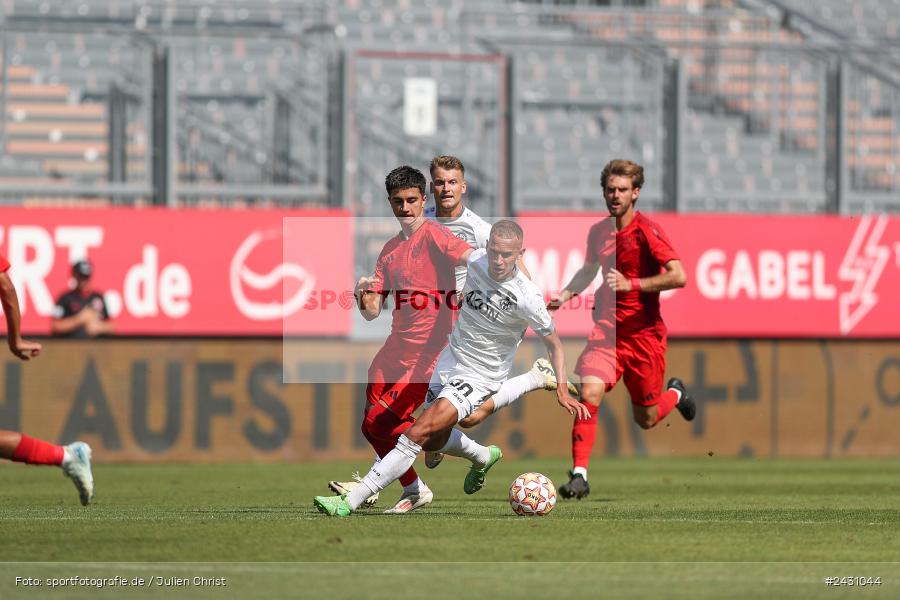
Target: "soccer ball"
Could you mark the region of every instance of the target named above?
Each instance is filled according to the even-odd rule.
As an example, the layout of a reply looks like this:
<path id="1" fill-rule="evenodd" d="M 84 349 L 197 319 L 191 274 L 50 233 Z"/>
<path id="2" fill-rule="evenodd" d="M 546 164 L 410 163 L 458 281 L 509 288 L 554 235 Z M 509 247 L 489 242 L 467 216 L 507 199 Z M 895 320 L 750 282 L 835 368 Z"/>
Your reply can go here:
<path id="1" fill-rule="evenodd" d="M 509 491 L 509 501 L 513 511 L 519 516 L 545 516 L 555 507 L 557 496 L 555 487 L 550 479 L 540 473 L 530 472 L 519 475 L 513 482 Z"/>

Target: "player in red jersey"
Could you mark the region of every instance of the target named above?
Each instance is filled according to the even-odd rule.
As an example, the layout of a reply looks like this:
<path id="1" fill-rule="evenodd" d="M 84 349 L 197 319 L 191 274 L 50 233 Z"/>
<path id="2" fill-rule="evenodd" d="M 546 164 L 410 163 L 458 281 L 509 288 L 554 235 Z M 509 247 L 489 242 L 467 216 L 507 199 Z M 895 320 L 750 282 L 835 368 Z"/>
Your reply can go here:
<path id="1" fill-rule="evenodd" d="M 391 295 L 394 303 L 391 333 L 373 360 L 368 373 L 367 406 L 362 431 L 379 456 L 384 456 L 394 448 L 400 435 L 414 423 L 413 412 L 425 401 L 434 365 L 451 332 L 454 313 L 450 301 L 455 298 L 455 267 L 466 264 L 472 248 L 444 227 L 426 218 L 424 212 L 426 179 L 420 171 L 408 166 L 401 166 L 387 176 L 385 183 L 393 213 L 401 225 L 401 233 L 385 244 L 377 260 L 373 277 L 360 277 L 355 292 L 363 317 L 370 321 L 380 315 L 385 295 Z M 405 492 L 389 513 L 405 513 L 430 503 L 434 495 L 411 467 L 400 479 Z M 350 492 L 355 485 L 333 481 L 328 486 L 339 494 Z"/>
<path id="2" fill-rule="evenodd" d="M 65 474 L 73 480 L 79 493 L 81 504 L 86 505 L 91 501 L 93 493 L 93 478 L 91 468 L 91 448 L 83 442 L 76 442 L 67 446 L 60 446 L 10 430 L 0 430 L 0 458 L 31 464 L 60 466 Z M 18 358 L 25 361 L 38 357 L 42 347 L 40 343 L 23 339 L 21 335 L 19 306 L 15 288 L 7 272 L 11 266 L 4 256 L 0 256 L 0 296 L 7 325 L 7 338 L 10 351 Z"/>
<path id="3" fill-rule="evenodd" d="M 643 429 L 650 429 L 660 422 L 676 407 L 688 422 L 695 417 L 696 407 L 680 379 L 672 377 L 661 394 L 666 364 L 667 331 L 660 314 L 659 292 L 682 287 L 687 283 L 683 265 L 661 227 L 634 209 L 644 181 L 643 167 L 631 161 L 613 160 L 605 166 L 601 176 L 604 196 L 611 218 L 595 223 L 588 235 L 585 263 L 560 293 L 552 297 L 548 308 L 555 310 L 587 287 L 603 266 L 605 285 L 598 286 L 594 306 L 594 326 L 574 371 L 581 377 L 581 397 L 591 415 L 591 419 L 575 421 L 572 434 L 573 469 L 568 483 L 559 488 L 563 498 L 582 498 L 588 494 L 587 471 L 590 456 L 596 437 L 598 409 L 604 395 L 622 378 L 631 397 L 634 421 Z"/>

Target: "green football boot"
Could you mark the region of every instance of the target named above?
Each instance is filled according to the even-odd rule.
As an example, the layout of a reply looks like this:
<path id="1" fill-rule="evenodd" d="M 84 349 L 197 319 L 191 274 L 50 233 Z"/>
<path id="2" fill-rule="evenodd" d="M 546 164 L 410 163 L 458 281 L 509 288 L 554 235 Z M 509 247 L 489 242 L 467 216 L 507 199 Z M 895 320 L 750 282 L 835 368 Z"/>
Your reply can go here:
<path id="1" fill-rule="evenodd" d="M 482 467 L 478 467 L 473 464 L 466 476 L 464 482 L 464 490 L 466 494 L 473 494 L 483 488 L 485 483 L 485 477 L 488 470 L 502 458 L 502 452 L 499 447 L 493 445 L 488 448 L 490 452 L 490 457 L 487 463 Z"/>
<path id="2" fill-rule="evenodd" d="M 329 516 L 336 517 L 347 517 L 352 513 L 352 509 L 346 499 L 346 495 L 338 496 L 316 496 L 314 499 L 314 506 L 321 512 Z"/>

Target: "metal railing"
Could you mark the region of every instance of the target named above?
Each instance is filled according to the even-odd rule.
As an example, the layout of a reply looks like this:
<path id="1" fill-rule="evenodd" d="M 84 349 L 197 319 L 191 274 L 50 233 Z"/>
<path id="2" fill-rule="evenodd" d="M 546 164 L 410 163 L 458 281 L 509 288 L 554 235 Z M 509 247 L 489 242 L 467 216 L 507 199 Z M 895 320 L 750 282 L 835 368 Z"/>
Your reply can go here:
<path id="1" fill-rule="evenodd" d="M 162 0 L 119 0 L 115 16 L 98 0 L 50 2 L 47 14 L 4 14 L 0 108 L 0 143 L 10 139 L 10 123 L 16 113 L 9 103 L 11 38 L 17 30 L 83 37 L 88 30 L 128 41 L 138 55 L 171 39 L 232 39 L 263 34 L 272 44 L 289 46 L 292 58 L 251 93 L 250 126 L 222 118 L 204 102 L 213 96 L 186 77 L 176 96 L 173 127 L 183 174 L 173 185 L 177 202 L 239 201 L 266 203 L 313 202 L 381 206 L 383 174 L 402 161 L 425 167 L 432 155 L 460 151 L 470 171 L 469 200 L 484 214 L 503 214 L 508 207 L 595 208 L 600 200 L 595 173 L 606 160 L 623 154 L 651 167 L 645 206 L 691 210 L 751 210 L 818 211 L 899 210 L 900 174 L 900 78 L 891 63 L 868 64 L 875 50 L 863 41 L 843 39 L 792 11 L 785 22 L 781 0 L 727 0 L 704 2 L 698 12 L 634 6 L 626 0 L 605 8 L 590 2 L 469 4 L 442 14 L 450 29 L 457 28 L 456 55 L 495 56 L 498 71 L 478 84 L 461 78 L 452 92 L 439 92 L 440 118 L 462 131 L 455 146 L 441 136 L 409 137 L 399 125 L 403 96 L 390 86 L 417 74 L 423 59 L 408 56 L 396 80 L 378 82 L 378 93 L 358 104 L 360 76 L 339 52 L 352 56 L 359 48 L 333 32 L 340 23 L 324 23 L 325 2 L 288 4 L 274 16 L 267 2 L 178 5 Z M 108 117 L 120 166 L 102 169 L 103 152 L 92 158 L 88 177 L 57 182 L 43 159 L 6 152 L 0 165 L 0 197 L 11 201 L 67 195 L 111 202 L 145 201 L 153 196 L 149 144 L 152 79 L 138 68 L 118 66 L 112 80 L 127 96 L 124 119 Z M 104 104 L 110 88 L 100 87 L 72 94 L 67 103 L 78 106 L 80 97 Z M 308 58 L 322 61 L 321 71 L 299 69 Z M 80 70 L 88 78 L 101 72 L 94 64 Z M 218 101 L 239 102 L 228 90 Z M 328 42 L 303 32 L 324 31 Z M 9 172 L 27 176 L 27 181 L 12 181 Z M 593 81 L 592 69 L 604 75 Z"/>

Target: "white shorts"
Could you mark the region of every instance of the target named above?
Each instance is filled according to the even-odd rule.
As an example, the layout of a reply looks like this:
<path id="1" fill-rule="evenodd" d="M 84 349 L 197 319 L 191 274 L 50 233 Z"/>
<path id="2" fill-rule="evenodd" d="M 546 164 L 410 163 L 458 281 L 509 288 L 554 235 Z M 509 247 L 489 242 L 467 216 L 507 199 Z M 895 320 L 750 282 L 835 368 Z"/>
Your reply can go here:
<path id="1" fill-rule="evenodd" d="M 458 413 L 457 422 L 461 421 L 474 412 L 490 397 L 500 389 L 502 382 L 488 381 L 471 370 L 463 367 L 458 364 L 448 345 L 441 354 L 437 362 L 430 381 L 426 402 L 426 408 L 432 404 L 440 398 L 446 398 L 454 405 Z"/>

